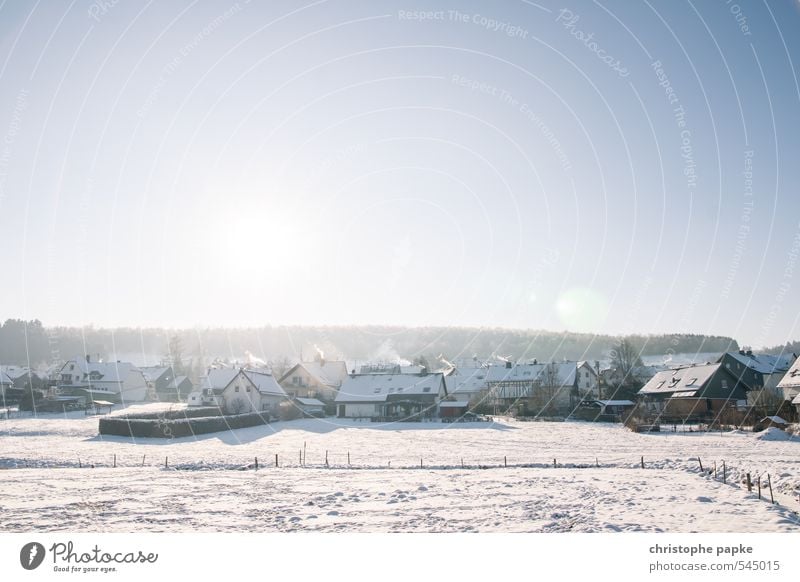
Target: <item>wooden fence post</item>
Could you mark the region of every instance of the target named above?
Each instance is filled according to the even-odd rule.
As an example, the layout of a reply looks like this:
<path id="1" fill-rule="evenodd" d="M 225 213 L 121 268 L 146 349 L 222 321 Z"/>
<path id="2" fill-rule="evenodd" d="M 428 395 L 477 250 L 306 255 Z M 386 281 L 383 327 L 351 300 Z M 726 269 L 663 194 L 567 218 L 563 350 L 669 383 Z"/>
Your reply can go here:
<path id="1" fill-rule="evenodd" d="M 698 457 L 698 460 L 701 472 L 703 472 L 703 467 L 702 462 L 700 457 Z"/>
<path id="2" fill-rule="evenodd" d="M 504 456 L 504 467 L 508 468 L 507 467 L 507 458 L 508 457 Z"/>
<path id="3" fill-rule="evenodd" d="M 328 461 L 328 452 L 326 449 L 325 456 L 325 466 L 327 467 L 329 466 Z"/>
<path id="4" fill-rule="evenodd" d="M 78 457 L 79 464 L 79 468 L 82 468 L 82 465 L 80 457 Z"/>
<path id="5" fill-rule="evenodd" d="M 761 484 L 761 477 L 759 474 L 757 477 L 757 486 L 758 494 L 758 498 L 760 501 L 762 497 Z"/>
<path id="6" fill-rule="evenodd" d="M 168 456 L 165 456 L 165 468 L 168 468 L 169 464 L 168 466 Z"/>
<path id="7" fill-rule="evenodd" d="M 348 450 L 347 455 L 347 463 L 349 467 L 351 463 L 350 458 L 350 453 Z"/>
<path id="8" fill-rule="evenodd" d="M 255 457 L 255 461 L 254 466 L 255 470 L 258 470 L 258 459 L 259 458 Z"/>
<path id="9" fill-rule="evenodd" d="M 278 467 L 279 465 L 278 459 L 278 455 L 276 452 L 275 457 L 275 467 Z"/>
<path id="10" fill-rule="evenodd" d="M 752 492 L 752 486 L 751 475 L 748 471 L 748 473 L 746 473 L 746 482 L 748 490 L 748 492 Z"/>
<path id="11" fill-rule="evenodd" d="M 143 455 L 142 463 L 142 467 L 144 467 L 145 463 L 145 461 L 146 455 Z"/>
<path id="12" fill-rule="evenodd" d="M 723 483 L 726 484 L 727 471 L 726 470 L 726 463 L 727 462 L 723 461 Z"/>
<path id="13" fill-rule="evenodd" d="M 557 461 L 554 457 L 554 462 L 553 464 L 554 468 L 557 468 Z"/>
<path id="14" fill-rule="evenodd" d="M 463 457 L 461 459 L 461 466 L 462 470 L 464 468 L 464 464 Z"/>
<path id="15" fill-rule="evenodd" d="M 641 460 L 641 468 L 644 469 L 645 467 L 644 463 L 644 459 L 642 455 Z"/>
<path id="16" fill-rule="evenodd" d="M 769 474 L 767 474 L 768 480 L 769 492 L 770 490 L 771 503 L 775 504 L 774 496 L 773 495 L 773 491 L 771 483 L 771 479 Z"/>

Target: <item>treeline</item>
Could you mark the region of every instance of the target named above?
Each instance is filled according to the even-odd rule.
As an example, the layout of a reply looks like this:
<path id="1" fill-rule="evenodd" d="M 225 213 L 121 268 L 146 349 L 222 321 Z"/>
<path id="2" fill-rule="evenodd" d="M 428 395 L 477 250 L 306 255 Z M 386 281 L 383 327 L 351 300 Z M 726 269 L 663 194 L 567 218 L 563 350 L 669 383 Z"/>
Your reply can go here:
<path id="1" fill-rule="evenodd" d="M 241 329 L 212 328 L 183 330 L 119 328 L 46 328 L 38 321 L 7 320 L 0 328 L 0 363 L 37 366 L 73 356 L 89 354 L 94 358 L 113 359 L 129 359 L 139 364 L 156 363 L 159 356 L 167 357 L 179 344 L 182 357 L 193 360 L 194 365 L 206 365 L 217 358 L 241 361 L 248 351 L 253 358 L 275 363 L 283 363 L 300 358 L 311 359 L 321 352 L 329 359 L 396 361 L 401 358 L 413 361 L 423 357 L 433 365 L 440 353 L 450 360 L 477 357 L 483 361 L 494 356 L 520 359 L 559 360 L 565 358 L 573 360 L 606 358 L 619 337 L 567 332 L 450 327 L 342 326 L 271 326 Z M 627 336 L 643 356 L 676 353 L 721 352 L 739 349 L 739 344 L 733 338 L 692 334 L 668 334 L 648 336 Z"/>

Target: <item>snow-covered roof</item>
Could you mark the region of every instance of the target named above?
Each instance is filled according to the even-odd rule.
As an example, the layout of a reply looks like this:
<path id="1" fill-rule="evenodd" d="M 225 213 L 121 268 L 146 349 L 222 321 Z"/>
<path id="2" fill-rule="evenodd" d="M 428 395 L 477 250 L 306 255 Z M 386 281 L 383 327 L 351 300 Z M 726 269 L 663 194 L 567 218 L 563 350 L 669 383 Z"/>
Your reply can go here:
<path id="1" fill-rule="evenodd" d="M 5 374 L 6 377 L 12 381 L 14 381 L 23 376 L 30 373 L 30 368 L 21 366 L 11 365 L 0 365 L 0 374 Z"/>
<path id="2" fill-rule="evenodd" d="M 146 367 L 141 367 L 139 368 L 142 372 L 148 382 L 155 382 L 165 373 L 171 368 L 163 366 L 148 366 Z"/>
<path id="3" fill-rule="evenodd" d="M 12 381 L 4 371 L 0 370 L 0 385 L 10 385 L 14 383 Z"/>
<path id="4" fill-rule="evenodd" d="M 283 389 L 278 383 L 275 378 L 271 373 L 266 373 L 262 371 L 248 370 L 246 369 L 242 371 L 246 377 L 253 383 L 261 394 L 268 394 L 286 396 L 286 394 Z"/>
<path id="5" fill-rule="evenodd" d="M 391 395 L 438 395 L 443 382 L 443 376 L 440 372 L 424 375 L 402 374 L 378 374 L 360 374 L 347 376 L 343 382 L 336 397 L 335 402 L 383 402 Z"/>
<path id="6" fill-rule="evenodd" d="M 456 371 L 444 377 L 448 394 L 453 394 L 457 393 L 464 394 L 473 394 L 478 393 L 486 388 L 487 376 L 487 368 L 479 367 L 481 368 L 456 369 Z"/>
<path id="7" fill-rule="evenodd" d="M 800 394 L 799 394 L 793 399 L 792 404 L 799 405 L 800 405 Z"/>
<path id="8" fill-rule="evenodd" d="M 175 386 L 178 386 L 188 379 L 188 376 L 184 375 L 182 375 L 174 378 L 171 384 Z"/>
<path id="9" fill-rule="evenodd" d="M 301 367 L 321 384 L 331 387 L 339 387 L 345 376 L 347 376 L 347 364 L 343 361 L 324 361 L 300 362 L 294 366 L 281 377 L 281 382 L 298 368 Z"/>
<path id="10" fill-rule="evenodd" d="M 596 402 L 603 406 L 632 406 L 636 404 L 632 401 L 628 400 L 596 400 Z"/>
<path id="11" fill-rule="evenodd" d="M 721 363 L 684 367 L 660 372 L 651 378 L 639 392 L 641 394 L 674 393 L 695 393 L 700 390 L 717 371 L 721 367 Z"/>
<path id="12" fill-rule="evenodd" d="M 800 387 L 800 359 L 797 359 L 781 380 L 778 385 L 779 388 L 787 388 Z"/>
<path id="13" fill-rule="evenodd" d="M 240 370 L 231 368 L 217 368 L 209 370 L 207 376 L 202 379 L 202 384 L 204 388 L 216 391 L 222 391 L 229 385 L 240 372 Z"/>
<path id="14" fill-rule="evenodd" d="M 439 403 L 439 408 L 463 408 L 469 406 L 469 402 L 465 401 L 444 401 Z"/>
<path id="15" fill-rule="evenodd" d="M 88 362 L 83 358 L 77 357 L 66 362 L 61 368 L 61 370 L 72 364 L 82 372 L 81 382 L 86 382 L 121 383 L 132 370 L 140 370 L 130 362 Z"/>
<path id="16" fill-rule="evenodd" d="M 767 416 L 759 422 L 770 421 L 776 424 L 789 424 L 786 420 L 779 416 L 775 415 L 771 416 Z"/>
<path id="17" fill-rule="evenodd" d="M 304 406 L 324 406 L 324 403 L 317 399 L 313 398 L 294 398 L 298 403 Z"/>
<path id="18" fill-rule="evenodd" d="M 530 381 L 549 382 L 548 376 L 552 368 L 556 384 L 560 386 L 570 386 L 574 384 L 577 367 L 576 362 L 554 362 L 556 363 L 515 364 L 510 367 L 504 366 L 491 366 L 487 368 L 487 382 L 493 383 L 500 382 L 513 382 Z"/>
<path id="19" fill-rule="evenodd" d="M 790 353 L 778 355 L 760 354 L 752 354 L 737 352 L 728 352 L 728 355 L 740 362 L 747 367 L 763 374 L 784 373 L 789 370 L 795 360 L 794 354 Z"/>

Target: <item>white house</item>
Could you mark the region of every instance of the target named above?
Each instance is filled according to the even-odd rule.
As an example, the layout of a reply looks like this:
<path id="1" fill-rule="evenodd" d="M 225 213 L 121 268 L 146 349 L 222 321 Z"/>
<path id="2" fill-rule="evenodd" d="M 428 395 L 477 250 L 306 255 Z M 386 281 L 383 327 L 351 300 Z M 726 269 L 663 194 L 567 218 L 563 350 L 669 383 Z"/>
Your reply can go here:
<path id="1" fill-rule="evenodd" d="M 341 418 L 362 418 L 407 419 L 428 418 L 438 416 L 438 402 L 447 395 L 443 373 L 419 374 L 389 374 L 379 373 L 349 375 L 344 381 L 336 397 L 337 416 Z"/>
<path id="2" fill-rule="evenodd" d="M 253 370 L 225 368 L 226 369 L 211 369 L 202 382 L 202 405 L 220 406 L 227 414 L 241 414 L 251 412 L 266 412 L 277 417 L 279 404 L 287 400 L 287 396 L 270 372 Z M 190 405 L 195 405 L 190 393 Z"/>
<path id="3" fill-rule="evenodd" d="M 13 381 L 8 376 L 2 368 L 0 368 L 0 405 L 5 406 L 6 394 L 9 389 L 13 386 Z"/>
<path id="4" fill-rule="evenodd" d="M 343 381 L 348 374 L 346 363 L 342 361 L 328 361 L 322 359 L 312 362 L 301 362 L 293 366 L 280 378 L 279 382 L 289 396 L 293 397 L 312 398 L 318 398 L 329 401 L 333 401 Z"/>
<path id="5" fill-rule="evenodd" d="M 89 356 L 85 358 L 77 357 L 66 362 L 61 368 L 58 375 L 58 390 L 65 395 L 79 395 L 86 396 L 94 400 L 102 400 L 120 403 L 140 402 L 145 400 L 148 390 L 147 382 L 140 369 L 128 362 L 91 362 Z"/>
<path id="6" fill-rule="evenodd" d="M 459 368 L 455 368 L 445 375 L 445 381 L 448 394 L 451 400 L 461 402 L 470 402 L 474 405 L 479 404 L 487 392 L 487 367 L 482 367 Z"/>
<path id="7" fill-rule="evenodd" d="M 578 366 L 576 362 L 528 363 L 513 364 L 509 362 L 504 366 L 489 366 L 488 371 L 487 385 L 489 392 L 489 401 L 496 405 L 506 407 L 517 405 L 532 406 L 536 409 L 569 414 L 584 396 L 580 391 L 578 381 Z M 586 372 L 585 367 L 581 370 Z M 590 379 L 589 384 L 594 381 Z"/>
<path id="8" fill-rule="evenodd" d="M 779 382 L 777 388 L 782 392 L 784 400 L 793 401 L 800 393 L 800 359 L 797 359 Z"/>

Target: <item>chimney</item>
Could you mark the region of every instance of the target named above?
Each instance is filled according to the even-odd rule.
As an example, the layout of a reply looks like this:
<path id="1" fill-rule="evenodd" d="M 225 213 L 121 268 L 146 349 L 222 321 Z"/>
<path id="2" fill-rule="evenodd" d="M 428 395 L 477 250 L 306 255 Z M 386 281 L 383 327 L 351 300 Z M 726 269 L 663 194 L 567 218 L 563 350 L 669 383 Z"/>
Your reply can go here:
<path id="1" fill-rule="evenodd" d="M 748 349 L 746 352 L 746 354 L 748 357 L 752 357 L 753 353 L 752 354 L 752 350 Z"/>

